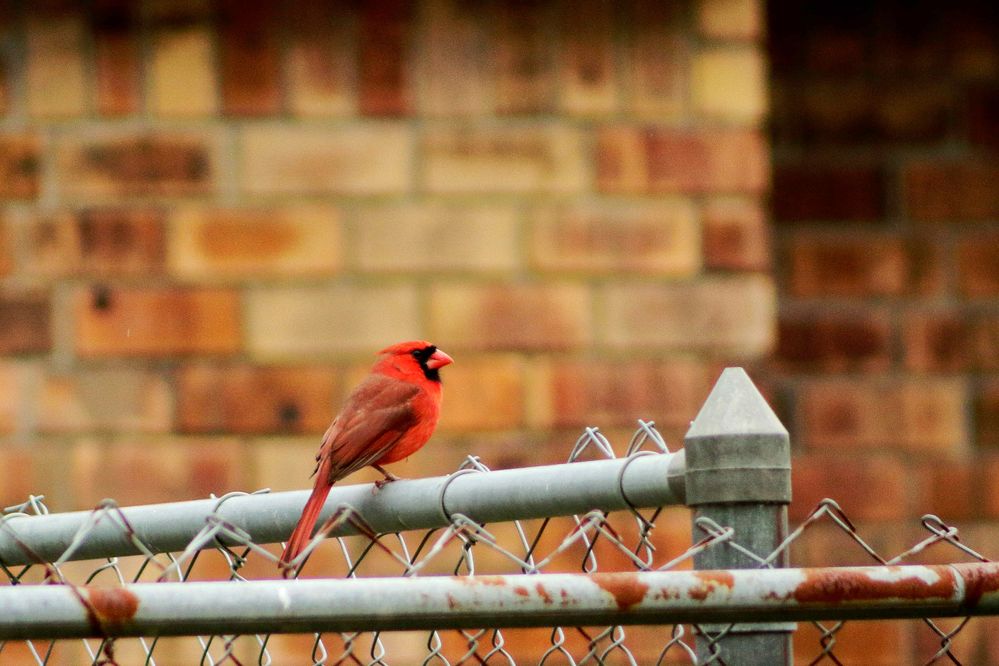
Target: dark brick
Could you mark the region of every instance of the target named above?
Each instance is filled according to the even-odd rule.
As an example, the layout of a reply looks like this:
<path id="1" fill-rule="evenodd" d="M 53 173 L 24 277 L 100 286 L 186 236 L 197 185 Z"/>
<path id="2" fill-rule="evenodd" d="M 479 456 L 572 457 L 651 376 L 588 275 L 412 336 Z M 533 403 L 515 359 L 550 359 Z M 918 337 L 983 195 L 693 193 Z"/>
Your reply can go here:
<path id="1" fill-rule="evenodd" d="M 495 58 L 497 70 L 497 104 L 499 112 L 509 114 L 550 112 L 554 106 L 554 79 L 546 21 L 548 15 L 545 2 L 518 2 L 514 3 L 497 3 L 497 36 L 495 50 Z"/>
<path id="2" fill-rule="evenodd" d="M 991 162 L 949 162 L 919 162 L 911 164 L 904 172 L 904 189 L 905 203 L 909 216 L 916 221 L 934 222 L 987 220 L 999 217 L 999 188 L 995 187 L 999 179 L 999 164 Z"/>
<path id="3" fill-rule="evenodd" d="M 234 0 L 222 0 L 219 4 L 219 66 L 221 77 L 221 90 L 223 111 L 230 115 L 251 116 L 272 114 L 280 111 L 282 100 L 280 73 L 280 47 L 277 40 L 278 32 L 275 28 L 277 13 L 271 3 L 247 3 Z"/>
<path id="4" fill-rule="evenodd" d="M 773 211 L 776 221 L 785 223 L 812 220 L 872 221 L 882 218 L 885 213 L 885 183 L 883 171 L 875 166 L 826 166 L 807 164 L 780 164 L 775 167 L 772 200 Z"/>
<path id="5" fill-rule="evenodd" d="M 970 235 L 962 240 L 958 248 L 958 280 L 961 291 L 966 295 L 974 297 L 986 297 L 999 295 L 999 231 Z"/>
<path id="6" fill-rule="evenodd" d="M 848 315 L 829 314 L 824 312 L 781 316 L 778 326 L 777 358 L 783 366 L 801 371 L 839 372 L 846 371 L 882 371 L 887 369 L 891 362 L 891 325 L 884 313 L 872 311 Z"/>
<path id="7" fill-rule="evenodd" d="M 363 4 L 360 19 L 359 54 L 359 106 L 362 114 L 377 116 L 401 116 L 410 112 L 412 105 L 409 76 L 407 70 L 407 50 L 411 37 L 412 8 L 408 0 L 377 0 Z"/>
<path id="8" fill-rule="evenodd" d="M 51 349 L 50 323 L 51 304 L 48 296 L 29 294 L 5 294 L 0 294 L 0 354 L 44 353 Z"/>
<path id="9" fill-rule="evenodd" d="M 922 313 L 909 316 L 905 322 L 903 333 L 906 367 L 917 371 L 945 373 L 963 371 L 972 367 L 975 353 L 973 342 L 972 322 L 962 313 L 955 311 L 944 312 Z"/>
<path id="10" fill-rule="evenodd" d="M 971 143 L 999 152 L 999 84 L 992 87 L 976 87 L 969 92 L 967 106 L 967 115 L 968 135 Z"/>
<path id="11" fill-rule="evenodd" d="M 977 445 L 985 447 L 999 447 L 999 379 L 993 379 L 982 386 L 975 397 L 974 406 L 974 430 Z"/>
<path id="12" fill-rule="evenodd" d="M 30 199 L 37 196 L 39 185 L 40 157 L 40 148 L 37 138 L 29 136 L 0 136 L 0 199 Z"/>
<path id="13" fill-rule="evenodd" d="M 141 53 L 138 39 L 137 4 L 124 0 L 99 0 L 92 5 L 91 26 L 94 44 L 94 80 L 96 88 L 96 100 L 98 111 L 103 115 L 113 116 L 134 113 L 139 110 L 140 94 Z"/>
<path id="14" fill-rule="evenodd" d="M 910 266 L 906 242 L 890 235 L 852 234 L 826 235 L 800 235 L 791 239 L 785 248 L 786 264 L 789 268 L 789 292 L 798 296 L 841 296 L 868 297 L 905 294 L 909 287 Z"/>

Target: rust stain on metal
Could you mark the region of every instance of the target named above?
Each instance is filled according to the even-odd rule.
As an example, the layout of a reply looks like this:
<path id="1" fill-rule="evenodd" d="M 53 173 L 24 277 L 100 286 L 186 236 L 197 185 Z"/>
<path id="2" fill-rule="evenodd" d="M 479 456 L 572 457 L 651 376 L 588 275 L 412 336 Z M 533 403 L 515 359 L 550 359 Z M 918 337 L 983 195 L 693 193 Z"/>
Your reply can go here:
<path id="1" fill-rule="evenodd" d="M 730 572 L 724 571 L 700 571 L 692 573 L 701 581 L 697 587 L 691 587 L 688 591 L 688 596 L 693 599 L 699 601 L 704 601 L 712 591 L 720 587 L 732 588 L 734 584 L 734 577 Z"/>
<path id="2" fill-rule="evenodd" d="M 984 594 L 999 591 L 999 563 L 962 563 L 953 565 L 964 580 L 965 586 L 965 595 L 961 608 L 970 609 L 976 608 Z"/>
<path id="3" fill-rule="evenodd" d="M 639 603 L 643 600 L 648 589 L 648 585 L 639 579 L 635 574 L 624 572 L 618 573 L 595 573 L 588 575 L 598 586 L 612 595 L 616 602 L 619 610 L 627 610 L 632 606 Z"/>
<path id="4" fill-rule="evenodd" d="M 466 576 L 458 577 L 458 580 L 463 583 L 472 585 L 503 586 L 508 585 L 508 581 L 503 576 L 493 575 L 484 575 L 482 576 Z"/>
<path id="5" fill-rule="evenodd" d="M 546 605 L 553 603 L 553 598 L 541 583 L 536 583 L 535 589 Z"/>
<path id="6" fill-rule="evenodd" d="M 936 575 L 936 580 L 930 582 L 914 575 L 905 576 L 899 567 L 892 566 L 869 570 L 849 570 L 841 571 L 831 570 L 806 572 L 804 581 L 797 585 L 790 596 L 800 603 L 840 603 L 846 601 L 889 599 L 928 599 L 953 597 L 956 589 L 954 571 L 946 566 L 928 566 Z M 884 577 L 884 574 L 893 574 L 897 577 Z"/>
<path id="7" fill-rule="evenodd" d="M 448 593 L 446 596 L 448 604 L 449 609 L 453 610 L 459 605 L 455 598 L 452 594 Z"/>
<path id="8" fill-rule="evenodd" d="M 514 593 L 520 596 L 529 596 L 530 594 L 529 590 L 523 586 L 516 586 L 514 589 Z"/>
<path id="9" fill-rule="evenodd" d="M 138 597 L 127 589 L 114 587 L 106 588 L 95 587 L 86 589 L 86 604 L 88 619 L 91 625 L 103 635 L 118 630 L 126 624 L 131 621 L 138 609 L 139 601 Z"/>

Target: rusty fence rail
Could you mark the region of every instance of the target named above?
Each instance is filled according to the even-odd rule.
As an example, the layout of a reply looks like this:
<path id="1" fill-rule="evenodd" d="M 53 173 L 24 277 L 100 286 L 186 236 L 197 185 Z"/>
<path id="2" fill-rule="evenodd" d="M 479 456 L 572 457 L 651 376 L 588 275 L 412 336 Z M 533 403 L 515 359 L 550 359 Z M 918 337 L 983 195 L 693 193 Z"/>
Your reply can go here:
<path id="1" fill-rule="evenodd" d="M 409 664 L 789 664 L 796 659 L 841 663 L 843 627 L 858 619 L 920 618 L 931 642 L 925 653 L 908 655 L 897 663 L 961 662 L 967 617 L 999 613 L 999 568 L 958 539 L 957 530 L 928 515 L 922 520 L 927 536 L 894 557 L 884 557 L 861 536 L 833 500 L 823 501 L 804 522 L 789 532 L 785 510 L 790 499 L 790 453 L 787 433 L 743 371 L 729 368 L 722 375 L 690 429 L 681 450 L 670 451 L 651 422 L 641 422 L 621 457 L 595 427 L 584 430 L 564 464 L 494 472 L 472 456 L 451 476 L 395 482 L 375 493 L 370 484 L 333 488 L 318 533 L 297 563 L 299 580 L 278 580 L 277 557 L 308 493 L 235 493 L 207 500 L 120 508 L 110 499 L 91 511 L 49 515 L 40 496 L 5 511 L 0 522 L 0 647 L 0 664 Z M 810 569 L 788 568 L 791 550 L 830 526 L 872 566 Z M 951 564 L 914 564 L 928 548 L 949 548 Z"/>

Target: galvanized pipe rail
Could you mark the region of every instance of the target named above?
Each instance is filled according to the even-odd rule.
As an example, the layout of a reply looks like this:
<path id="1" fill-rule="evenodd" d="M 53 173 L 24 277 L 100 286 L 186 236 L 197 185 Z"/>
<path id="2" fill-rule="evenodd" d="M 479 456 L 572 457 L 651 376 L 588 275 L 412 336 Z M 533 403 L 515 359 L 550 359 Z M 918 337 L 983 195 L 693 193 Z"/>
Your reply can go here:
<path id="1" fill-rule="evenodd" d="M 621 624 L 729 623 L 751 618 L 756 622 L 967 616 L 999 613 L 999 562 L 952 565 L 573 574 L 299 580 L 271 580 L 240 582 L 143 583 L 114 588 L 43 585 L 0 588 L 0 640 L 19 639 L 402 630 L 497 627 L 574 626 Z"/>
<path id="2" fill-rule="evenodd" d="M 585 513 L 593 509 L 616 510 L 684 504 L 684 453 L 638 454 L 625 458 L 484 472 L 457 473 L 447 476 L 392 482 L 376 492 L 373 484 L 334 486 L 318 523 L 327 520 L 339 506 L 350 505 L 376 534 L 450 526 L 450 517 L 458 513 L 478 522 L 488 523 Z M 286 539 L 295 525 L 310 492 L 294 491 L 129 507 L 119 510 L 138 539 L 154 553 L 183 551 L 213 517 L 243 529 L 254 544 L 273 543 Z M 22 544 L 47 562 L 62 558 L 82 528 L 88 532 L 65 560 L 79 560 L 140 554 L 116 512 L 105 513 L 95 525 L 93 510 L 48 515 L 8 517 L 0 527 L 0 562 L 10 566 L 34 562 Z M 331 537 L 357 533 L 353 525 L 345 522 Z"/>

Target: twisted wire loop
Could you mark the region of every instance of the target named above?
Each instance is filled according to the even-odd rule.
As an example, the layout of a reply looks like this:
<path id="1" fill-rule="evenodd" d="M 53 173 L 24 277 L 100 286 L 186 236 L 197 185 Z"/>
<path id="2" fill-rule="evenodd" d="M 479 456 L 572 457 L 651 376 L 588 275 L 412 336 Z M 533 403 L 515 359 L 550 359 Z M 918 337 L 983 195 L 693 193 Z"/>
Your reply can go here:
<path id="1" fill-rule="evenodd" d="M 684 507 L 640 509 L 627 496 L 624 479 L 628 470 L 642 458 L 671 451 L 652 421 L 641 421 L 624 448 L 615 481 L 624 509 L 612 512 L 597 509 L 563 518 L 550 517 L 485 524 L 448 506 L 448 493 L 457 479 L 491 471 L 485 460 L 469 455 L 439 487 L 440 528 L 378 534 L 354 505 L 338 504 L 290 568 L 294 577 L 352 578 L 451 575 L 478 577 L 495 574 L 594 573 L 621 571 L 656 572 L 691 568 L 694 556 L 714 548 L 734 548 L 760 569 L 772 568 L 787 555 L 806 555 L 811 563 L 830 555 L 835 564 L 889 565 L 947 561 L 989 562 L 989 558 L 963 540 L 956 527 L 929 513 L 920 520 L 922 534 L 908 547 L 891 554 L 882 537 L 866 538 L 835 499 L 824 499 L 765 558 L 750 552 L 735 529 L 702 517 L 692 524 Z M 0 664 L 255 664 L 310 663 L 318 665 L 396 666 L 400 664 L 469 665 L 724 664 L 722 641 L 737 630 L 736 625 L 608 626 L 555 626 L 527 629 L 491 627 L 403 632 L 338 631 L 310 634 L 273 634 L 61 640 L 11 640 L 0 642 Z M 244 581 L 276 578 L 281 544 L 258 544 L 242 526 L 226 518 L 225 505 L 246 493 L 238 492 L 217 496 L 198 533 L 177 552 L 157 552 L 143 541 L 113 499 L 97 504 L 57 558 L 41 558 L 18 534 L 18 520 L 50 513 L 42 495 L 33 495 L 0 513 L 0 535 L 16 544 L 27 564 L 12 565 L 0 559 L 0 584 L 12 586 L 48 583 L 78 589 L 85 585 L 118 585 L 142 582 L 183 584 L 200 580 Z M 918 664 L 959 663 L 975 659 L 973 619 L 940 620 L 925 618 L 907 623 Z M 860 621 L 803 622 L 794 638 L 800 663 L 842 664 L 858 653 L 846 629 Z M 585 428 L 566 457 L 569 463 L 620 459 L 612 444 L 598 428 Z M 97 531 L 110 529 L 131 544 L 136 555 L 79 561 L 71 560 Z M 77 592 L 81 604 L 89 610 L 86 596 Z"/>

